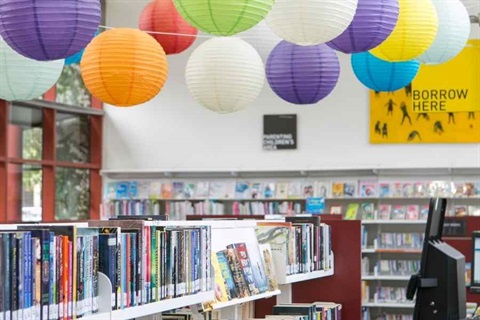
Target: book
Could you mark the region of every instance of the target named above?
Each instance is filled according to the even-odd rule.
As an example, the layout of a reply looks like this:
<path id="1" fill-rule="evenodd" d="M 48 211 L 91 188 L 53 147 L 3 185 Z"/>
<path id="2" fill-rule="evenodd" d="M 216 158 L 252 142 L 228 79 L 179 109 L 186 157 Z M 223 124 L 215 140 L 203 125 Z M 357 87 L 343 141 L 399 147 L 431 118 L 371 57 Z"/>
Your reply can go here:
<path id="1" fill-rule="evenodd" d="M 225 280 L 223 277 L 223 273 L 220 266 L 217 253 L 212 253 L 212 265 L 214 270 L 215 276 L 215 285 L 214 289 L 215 297 L 215 302 L 224 302 L 229 300 L 229 295 L 227 292 L 227 285 Z"/>
<path id="2" fill-rule="evenodd" d="M 161 198 L 164 199 L 174 199 L 173 190 L 173 184 L 169 182 L 163 182 L 165 183 L 161 184 Z"/>
<path id="3" fill-rule="evenodd" d="M 138 193 L 137 197 L 140 199 L 148 199 L 150 196 L 150 181 L 138 181 Z"/>
<path id="4" fill-rule="evenodd" d="M 250 295 L 255 295 L 259 294 L 259 290 L 256 284 L 254 276 L 254 272 L 246 245 L 245 243 L 238 243 L 232 244 L 227 246 L 227 250 L 234 249 L 236 256 L 240 266 L 243 273 L 243 278 L 248 287 Z"/>
<path id="5" fill-rule="evenodd" d="M 406 198 L 411 198 L 415 196 L 415 191 L 414 186 L 412 183 L 408 182 L 409 183 L 404 183 L 403 186 L 402 196 Z"/>
<path id="6" fill-rule="evenodd" d="M 184 184 L 184 188 L 183 192 L 184 196 L 185 199 L 189 199 L 196 198 L 196 184 L 191 182 L 188 182 Z"/>
<path id="7" fill-rule="evenodd" d="M 253 182 L 252 184 L 251 182 L 250 188 L 251 192 L 250 193 L 250 198 L 255 199 L 261 198 L 265 196 L 263 188 L 265 188 L 264 187 L 263 183 L 259 182 Z"/>
<path id="8" fill-rule="evenodd" d="M 381 204 L 379 207 L 379 212 L 378 219 L 383 220 L 390 220 L 391 218 L 391 216 L 392 206 L 390 205 Z"/>
<path id="9" fill-rule="evenodd" d="M 419 220 L 424 220 L 425 222 L 428 218 L 429 212 L 429 205 L 423 205 L 419 207 L 421 208 L 420 209 Z"/>
<path id="10" fill-rule="evenodd" d="M 175 199 L 183 199 L 185 198 L 184 191 L 184 182 L 179 181 L 175 181 L 174 183 L 173 181 L 173 194 L 172 198 Z"/>
<path id="11" fill-rule="evenodd" d="M 200 199 L 205 199 L 209 197 L 209 182 L 207 181 L 198 181 L 196 187 L 196 193 L 195 198 Z"/>
<path id="12" fill-rule="evenodd" d="M 269 244 L 273 255 L 274 263 L 280 265 L 286 265 L 286 273 L 289 275 L 293 273 L 293 246 L 291 242 L 294 238 L 291 236 L 292 228 L 292 224 L 287 222 L 258 222 L 257 224 L 256 233 L 258 241 L 260 245 Z"/>
<path id="13" fill-rule="evenodd" d="M 406 216 L 406 210 L 407 210 L 406 206 L 400 205 L 394 205 L 392 211 L 392 217 L 391 215 L 392 220 L 405 220 Z"/>
<path id="14" fill-rule="evenodd" d="M 402 198 L 403 196 L 403 183 L 399 182 L 394 182 L 390 184 L 390 196 L 396 198 Z"/>
<path id="15" fill-rule="evenodd" d="M 278 304 L 273 307 L 273 314 L 276 315 L 296 315 L 307 316 L 309 320 L 314 320 L 315 318 L 316 310 L 316 306 L 313 304 L 294 303 L 289 305 L 283 304 Z"/>
<path id="16" fill-rule="evenodd" d="M 340 198 L 344 197 L 344 183 L 340 182 L 336 182 L 332 183 L 332 197 L 335 198 Z"/>
<path id="17" fill-rule="evenodd" d="M 266 199 L 270 199 L 276 196 L 275 185 L 275 183 L 270 182 L 264 184 L 264 193 L 263 197 Z"/>
<path id="18" fill-rule="evenodd" d="M 365 180 L 367 181 L 360 181 L 359 183 L 359 187 L 360 197 L 371 198 L 373 198 L 377 196 L 377 182 L 375 181 Z"/>
<path id="19" fill-rule="evenodd" d="M 375 207 L 374 203 L 363 203 L 360 205 L 360 209 L 362 220 L 374 220 L 375 218 Z"/>
<path id="20" fill-rule="evenodd" d="M 291 199 L 300 199 L 302 196 L 302 183 L 297 181 L 293 181 L 288 184 L 288 198 Z"/>
<path id="21" fill-rule="evenodd" d="M 413 197 L 415 197 L 422 198 L 426 196 L 426 192 L 425 185 L 423 182 L 415 182 L 413 185 Z"/>
<path id="22" fill-rule="evenodd" d="M 379 197 L 382 198 L 387 198 L 392 196 L 390 190 L 390 183 L 385 182 L 381 182 L 380 184 L 379 182 Z"/>
<path id="23" fill-rule="evenodd" d="M 347 220 L 355 220 L 357 217 L 358 212 L 360 207 L 359 203 L 350 203 L 347 207 L 345 218 Z"/>
<path id="24" fill-rule="evenodd" d="M 149 198 L 152 199 L 156 199 L 163 198 L 164 195 L 162 191 L 163 188 L 161 183 L 156 181 L 151 181 L 153 182 L 150 182 L 149 194 Z"/>
<path id="25" fill-rule="evenodd" d="M 408 205 L 407 207 L 406 216 L 406 220 L 418 220 L 420 212 L 419 207 L 418 205 Z"/>
<path id="26" fill-rule="evenodd" d="M 471 216 L 480 216 L 480 206 L 470 205 L 472 206 L 468 206 L 468 215 Z"/>
<path id="27" fill-rule="evenodd" d="M 250 182 L 246 181 L 237 181 L 235 187 L 235 198 L 238 199 L 250 199 L 251 197 Z"/>
<path id="28" fill-rule="evenodd" d="M 342 213 L 343 207 L 344 206 L 338 205 L 334 205 L 330 207 L 330 214 L 337 214 L 341 215 L 343 212 Z"/>
<path id="29" fill-rule="evenodd" d="M 248 251 L 248 255 L 253 273 L 253 276 L 256 288 L 258 289 L 258 293 L 263 293 L 269 291 L 268 280 L 263 262 L 262 254 L 260 251 L 259 246 L 252 245 L 254 246 L 247 246 Z"/>
<path id="30" fill-rule="evenodd" d="M 317 181 L 315 185 L 315 197 L 322 197 L 326 199 L 331 197 L 331 189 L 332 183 L 328 181 Z"/>
<path id="31" fill-rule="evenodd" d="M 307 198 L 314 197 L 315 195 L 315 191 L 314 184 L 310 182 L 304 182 L 302 190 L 303 190 L 302 195 L 303 198 Z"/>
<path id="32" fill-rule="evenodd" d="M 229 262 L 225 253 L 225 251 L 220 251 L 216 253 L 216 254 L 219 267 L 222 277 L 225 282 L 226 291 L 228 296 L 228 300 L 230 300 L 239 297 L 239 293 L 233 277 L 232 271 L 231 271 Z"/>
<path id="33" fill-rule="evenodd" d="M 243 268 L 237 256 L 237 254 L 234 248 L 228 248 L 224 251 L 227 258 L 233 278 L 238 294 L 238 298 L 244 298 L 250 296 L 250 290 L 248 282 L 247 284 L 247 279 L 245 279 Z"/>
<path id="34" fill-rule="evenodd" d="M 456 217 L 460 217 L 467 216 L 468 214 L 468 207 L 464 205 L 455 205 L 454 209 L 455 215 Z"/>
<path id="35" fill-rule="evenodd" d="M 269 244 L 260 244 L 259 247 L 264 268 L 266 277 L 268 282 L 268 291 L 274 291 L 279 289 L 276 275 L 275 270 L 273 257 L 271 249 Z"/>
<path id="36" fill-rule="evenodd" d="M 287 198 L 289 190 L 289 184 L 286 182 L 280 182 L 276 184 L 276 198 L 279 199 L 283 199 Z"/>
<path id="37" fill-rule="evenodd" d="M 344 189 L 343 194 L 344 192 L 344 197 L 349 198 L 355 197 L 357 193 L 356 192 L 356 183 L 351 182 L 348 182 L 344 183 Z"/>

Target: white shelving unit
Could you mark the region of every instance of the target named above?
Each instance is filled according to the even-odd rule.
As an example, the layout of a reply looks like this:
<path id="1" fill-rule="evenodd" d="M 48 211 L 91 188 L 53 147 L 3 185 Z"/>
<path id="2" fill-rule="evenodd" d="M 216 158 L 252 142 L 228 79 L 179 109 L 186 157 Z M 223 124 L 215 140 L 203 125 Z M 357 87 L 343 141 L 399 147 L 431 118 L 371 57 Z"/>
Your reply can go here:
<path id="1" fill-rule="evenodd" d="M 393 275 L 365 275 L 367 276 L 362 276 L 362 280 L 368 281 L 369 280 L 389 281 L 408 281 L 410 278 L 410 276 L 406 275 L 399 275 L 401 276 Z"/>
<path id="2" fill-rule="evenodd" d="M 417 225 L 422 225 L 426 224 L 426 220 L 363 220 L 362 223 L 364 225 L 377 225 L 381 224 L 390 225 L 408 225 L 412 224 Z"/>
<path id="3" fill-rule="evenodd" d="M 406 308 L 410 309 L 414 307 L 414 304 L 412 303 L 380 303 L 371 302 L 367 302 L 362 304 L 362 306 L 366 307 L 385 308 Z"/>
<path id="4" fill-rule="evenodd" d="M 235 299 L 225 302 L 218 303 L 213 306 L 213 310 L 217 310 L 243 304 L 249 302 L 262 299 L 270 298 L 281 294 L 281 290 L 275 290 L 277 291 L 268 292 L 244 298 L 239 298 Z"/>

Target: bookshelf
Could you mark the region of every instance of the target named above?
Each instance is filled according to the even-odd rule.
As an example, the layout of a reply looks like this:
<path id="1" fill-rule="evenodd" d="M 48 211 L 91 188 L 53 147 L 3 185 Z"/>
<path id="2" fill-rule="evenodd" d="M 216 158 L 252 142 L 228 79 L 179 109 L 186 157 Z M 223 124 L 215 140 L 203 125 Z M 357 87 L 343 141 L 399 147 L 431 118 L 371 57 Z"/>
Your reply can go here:
<path id="1" fill-rule="evenodd" d="M 363 303 L 364 308 L 365 307 L 374 308 L 386 308 L 405 309 L 412 309 L 414 308 L 414 304 L 412 303 L 381 303 L 369 302 L 365 302 L 367 303 Z"/>
<path id="2" fill-rule="evenodd" d="M 410 276 L 406 275 L 405 276 L 401 275 L 364 275 L 363 277 L 362 275 L 362 280 L 366 280 L 365 281 L 369 280 L 388 281 L 406 281 L 410 280 Z"/>

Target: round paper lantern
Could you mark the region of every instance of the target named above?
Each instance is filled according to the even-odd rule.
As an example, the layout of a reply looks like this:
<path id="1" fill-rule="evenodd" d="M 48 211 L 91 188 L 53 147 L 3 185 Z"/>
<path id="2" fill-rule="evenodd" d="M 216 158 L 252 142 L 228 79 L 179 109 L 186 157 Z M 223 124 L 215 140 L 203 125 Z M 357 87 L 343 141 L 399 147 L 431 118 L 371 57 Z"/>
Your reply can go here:
<path id="1" fill-rule="evenodd" d="M 252 45 L 257 51 L 260 55 L 265 62 L 273 49 L 282 39 L 272 32 L 272 31 L 267 25 L 265 21 L 261 21 L 258 25 L 248 30 L 238 34 L 237 36 Z"/>
<path id="2" fill-rule="evenodd" d="M 276 4 L 265 20 L 274 33 L 286 41 L 300 45 L 314 45 L 327 42 L 337 37 L 345 31 L 352 21 L 354 17 L 359 0 L 276 0 Z"/>
<path id="3" fill-rule="evenodd" d="M 17 53 L 0 37 L 0 98 L 8 101 L 23 100 L 30 100 L 38 98 L 55 84 L 60 76 L 63 69 L 64 61 L 60 60 L 44 62 L 27 58 Z"/>
<path id="4" fill-rule="evenodd" d="M 388 38 L 381 44 L 370 51 L 375 56 L 383 60 L 393 62 L 410 60 L 418 57 L 426 51 L 432 44 L 436 36 L 438 27 L 438 17 L 434 6 L 431 0 L 399 0 L 399 17 L 395 28 Z"/>
<path id="5" fill-rule="evenodd" d="M 84 83 L 90 92 L 101 101 L 112 105 L 125 107 L 137 105 L 148 101 L 157 95 L 166 82 L 168 67 L 166 56 L 161 46 L 149 35 L 139 30 L 126 28 L 118 28 L 103 32 L 90 43 L 85 50 L 80 66 Z"/>
<path id="6" fill-rule="evenodd" d="M 336 85 L 339 77 L 340 68 L 338 58 L 334 50 L 323 44 L 312 46 L 301 46 L 283 41 L 274 48 L 267 61 L 267 78 L 271 88 L 278 96 L 287 101 L 294 104 L 312 104 L 316 103 L 330 94 Z"/>
<path id="7" fill-rule="evenodd" d="M 84 48 L 72 56 L 66 58 L 65 61 L 65 65 L 78 64 L 79 64 L 83 56 L 83 55 L 85 48 Z M 95 34 L 96 37 L 99 33 L 99 31 L 98 30 Z"/>
<path id="8" fill-rule="evenodd" d="M 419 70 L 420 64 L 417 60 L 413 60 L 402 62 L 388 62 L 377 58 L 368 52 L 364 52 L 360 53 L 354 54 L 351 57 L 352 68 L 356 76 L 361 83 L 372 90 L 382 92 L 389 92 L 398 90 L 404 87 L 413 81 Z"/>
<path id="9" fill-rule="evenodd" d="M 425 53 L 418 58 L 423 64 L 440 64 L 452 59 L 462 51 L 468 41 L 471 29 L 469 15 L 465 7 L 460 0 L 432 0 L 438 15 L 438 33 L 433 43 Z"/>
<path id="10" fill-rule="evenodd" d="M 192 54 L 188 61 L 186 68 L 186 81 L 188 89 L 197 101 L 206 108 L 219 113 L 233 113 L 246 107 L 258 97 L 264 86 L 265 74 L 263 62 L 256 50 L 249 44 L 241 39 L 221 37 L 211 39 L 201 44 Z"/>
<path id="11" fill-rule="evenodd" d="M 174 0 L 174 3 L 179 12 L 185 19 L 185 20 L 198 29 L 210 34 L 228 36 L 250 29 L 264 19 L 271 9 L 276 0 L 215 0 Z"/>
<path id="12" fill-rule="evenodd" d="M 181 34 L 181 36 L 160 34 L 151 34 L 163 48 L 167 54 L 174 54 L 181 53 L 192 45 L 196 38 L 198 30 L 187 23 L 178 12 L 175 7 L 172 0 L 155 0 L 155 1 L 146 6 L 142 12 L 139 23 L 140 30 L 167 33 L 174 33 Z"/>
<path id="13" fill-rule="evenodd" d="M 367 51 L 374 48 L 383 42 L 392 32 L 397 22 L 399 13 L 399 5 L 398 0 L 359 0 L 357 10 L 352 22 L 346 30 L 339 36 L 326 44 L 336 50 L 349 54 Z"/>
<path id="14" fill-rule="evenodd" d="M 2 0 L 0 7 L 0 34 L 9 45 L 17 52 L 27 57 L 38 60 L 54 60 L 66 58 L 80 51 L 90 42 L 99 26 L 101 15 L 101 6 L 99 0 Z"/>

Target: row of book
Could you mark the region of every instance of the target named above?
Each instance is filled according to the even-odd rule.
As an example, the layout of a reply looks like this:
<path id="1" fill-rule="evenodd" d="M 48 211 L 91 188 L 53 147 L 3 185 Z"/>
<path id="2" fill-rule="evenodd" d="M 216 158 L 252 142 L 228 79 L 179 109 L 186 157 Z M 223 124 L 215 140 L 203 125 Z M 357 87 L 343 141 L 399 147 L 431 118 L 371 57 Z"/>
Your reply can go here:
<path id="1" fill-rule="evenodd" d="M 98 298 L 99 244 L 99 234 L 97 229 L 51 226 L 53 227 L 19 226 L 19 230 L 11 231 L 1 231 L 0 236 L 0 319 L 54 319 L 69 319 L 88 315 L 98 311 Z"/>
<path id="2" fill-rule="evenodd" d="M 329 302 L 315 302 L 311 304 L 294 303 L 292 304 L 278 304 L 273 307 L 273 315 L 268 315 L 262 319 L 271 320 L 341 320 L 342 305 L 340 304 Z M 258 318 L 251 318 L 248 320 L 262 320 Z"/>
<path id="3" fill-rule="evenodd" d="M 420 268 L 420 260 L 378 260 L 373 267 L 373 275 L 378 276 L 378 275 L 389 276 L 399 276 L 410 275 L 414 274 L 418 272 Z M 362 257 L 362 275 L 367 276 L 372 274 L 370 267 L 370 257 Z"/>
<path id="4" fill-rule="evenodd" d="M 285 222 L 257 222 L 257 239 L 260 244 L 269 244 L 273 252 L 275 263 L 279 265 L 286 266 L 286 274 L 290 275 L 321 270 L 331 270 L 333 262 L 333 254 L 331 248 L 331 226 L 320 222 L 320 217 L 316 216 L 306 217 L 287 217 Z"/>
<path id="5" fill-rule="evenodd" d="M 162 221 L 122 220 L 110 220 L 108 221 L 90 221 L 89 225 L 100 229 L 100 232 L 106 235 L 105 240 L 106 248 L 99 251 L 106 253 L 102 261 L 105 265 L 106 274 L 112 283 L 112 309 L 121 309 L 173 298 L 194 294 L 211 290 L 211 269 L 210 265 L 211 249 L 211 228 L 207 226 L 162 226 Z"/>
<path id="6" fill-rule="evenodd" d="M 392 249 L 420 249 L 423 247 L 424 239 L 424 233 L 381 233 L 377 235 L 376 243 L 375 247 L 379 248 Z"/>
<path id="7" fill-rule="evenodd" d="M 362 313 L 362 320 L 413 320 L 413 315 L 409 314 L 397 314 L 387 313 L 383 312 L 379 314 L 374 314 L 372 317 L 372 313 L 370 309 L 371 308 L 363 308 Z"/>
<path id="8" fill-rule="evenodd" d="M 408 302 L 406 296 L 406 288 L 402 287 L 386 287 L 380 286 L 376 288 L 376 291 L 374 295 L 374 302 L 377 303 L 406 303 Z"/>
<path id="9" fill-rule="evenodd" d="M 386 198 L 391 197 L 395 198 L 452 197 L 480 197 L 480 181 L 455 182 L 451 181 L 381 182 L 374 180 L 322 181 L 304 181 L 298 180 L 288 181 L 263 181 L 227 180 L 203 181 L 147 181 L 143 180 L 135 181 L 112 181 L 107 183 L 105 195 L 107 199 L 130 199 L 134 198 L 149 199 L 257 199 L 299 199 L 312 197 L 335 198 L 349 198 L 353 197 L 372 198 Z"/>

